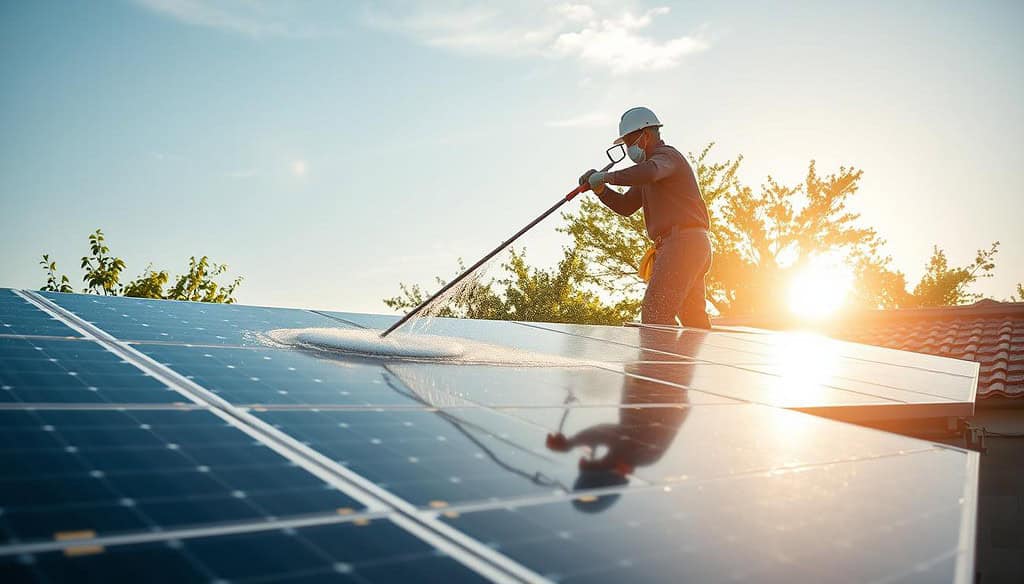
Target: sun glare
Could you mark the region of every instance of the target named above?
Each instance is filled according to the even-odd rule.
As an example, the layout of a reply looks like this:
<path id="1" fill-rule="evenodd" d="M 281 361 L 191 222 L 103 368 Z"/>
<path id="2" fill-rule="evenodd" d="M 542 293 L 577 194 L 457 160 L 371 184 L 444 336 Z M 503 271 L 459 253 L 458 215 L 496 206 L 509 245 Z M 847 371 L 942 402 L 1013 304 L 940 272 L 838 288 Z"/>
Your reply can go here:
<path id="1" fill-rule="evenodd" d="M 841 260 L 822 257 L 812 259 L 807 266 L 798 271 L 790 281 L 788 299 L 791 312 L 800 317 L 818 319 L 830 316 L 839 310 L 845 302 L 852 284 L 853 278 L 851 271 Z"/>

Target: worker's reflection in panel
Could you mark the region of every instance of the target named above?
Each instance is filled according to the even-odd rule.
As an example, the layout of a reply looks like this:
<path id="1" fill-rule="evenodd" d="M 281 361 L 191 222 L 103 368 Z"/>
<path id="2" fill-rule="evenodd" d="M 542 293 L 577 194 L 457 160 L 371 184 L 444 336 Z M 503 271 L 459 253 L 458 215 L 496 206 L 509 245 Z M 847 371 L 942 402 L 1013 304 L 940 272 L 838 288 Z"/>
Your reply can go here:
<path id="1" fill-rule="evenodd" d="M 588 453 L 579 459 L 579 473 L 574 485 L 574 491 L 609 489 L 627 484 L 629 475 L 638 467 L 651 465 L 659 461 L 672 444 L 689 412 L 687 391 L 644 378 L 660 379 L 676 384 L 689 386 L 696 364 L 680 363 L 671 367 L 658 366 L 651 362 L 682 361 L 679 357 L 642 351 L 637 362 L 626 364 L 618 422 L 598 424 L 584 429 L 570 436 L 558 432 L 547 435 L 546 445 L 551 450 L 565 452 L 578 448 Z M 591 513 L 600 512 L 612 506 L 619 499 L 618 491 L 574 498 L 573 504 L 580 511 Z M 695 357 L 707 334 L 705 331 L 688 329 L 677 333 L 678 340 L 674 352 Z M 664 340 L 669 331 L 640 328 L 641 346 L 653 345 L 655 339 Z"/>

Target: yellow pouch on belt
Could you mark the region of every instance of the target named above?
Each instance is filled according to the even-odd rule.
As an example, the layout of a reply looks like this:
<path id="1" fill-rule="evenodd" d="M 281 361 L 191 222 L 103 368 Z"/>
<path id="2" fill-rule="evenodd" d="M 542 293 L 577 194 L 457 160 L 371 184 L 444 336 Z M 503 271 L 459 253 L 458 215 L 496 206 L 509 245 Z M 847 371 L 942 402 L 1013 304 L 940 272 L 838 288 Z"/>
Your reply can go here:
<path id="1" fill-rule="evenodd" d="M 652 276 L 656 255 L 656 245 L 651 245 L 641 260 L 638 269 L 638 274 L 644 282 L 648 282 Z"/>

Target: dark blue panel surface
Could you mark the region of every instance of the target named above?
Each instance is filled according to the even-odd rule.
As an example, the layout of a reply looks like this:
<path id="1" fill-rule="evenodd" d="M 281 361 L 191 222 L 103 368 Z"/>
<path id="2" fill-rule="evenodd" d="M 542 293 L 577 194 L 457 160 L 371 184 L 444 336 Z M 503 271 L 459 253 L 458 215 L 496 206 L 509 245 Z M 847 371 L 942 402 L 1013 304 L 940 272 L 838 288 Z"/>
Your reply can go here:
<path id="1" fill-rule="evenodd" d="M 52 340 L 5 337 L 0 339 L 0 402 L 41 403 L 175 403 L 186 401 L 183 396 L 107 350 L 93 341 L 81 340 Z"/>
<path id="2" fill-rule="evenodd" d="M 57 533 L 90 530 L 101 534 L 324 512 L 362 506 L 210 412 L 199 410 L 0 410 L 0 509 L 0 536 L 5 541 L 52 539 Z"/>
<path id="3" fill-rule="evenodd" d="M 356 583 L 379 582 L 485 582 L 482 577 L 385 519 L 367 521 L 150 543 L 119 545 L 97 550 L 71 551 L 70 556 L 57 552 L 17 557 L 0 557 L 0 573 L 6 582 L 48 582 L 63 581 L 107 583 L 114 582 L 180 583 L 203 582 L 291 582 L 295 583 L 334 582 Z"/>
<path id="4" fill-rule="evenodd" d="M 80 334 L 58 320 L 39 309 L 17 295 L 10 289 L 0 288 L 0 335 L 31 335 L 82 338 Z"/>
<path id="5" fill-rule="evenodd" d="M 387 383 L 388 375 L 383 362 L 349 357 L 328 358 L 300 350 L 194 347 L 169 345 L 139 344 L 136 348 L 161 363 L 235 404 L 308 405 L 420 405 L 416 401 L 392 389 Z"/>
<path id="6" fill-rule="evenodd" d="M 489 410 L 471 408 L 448 412 L 400 411 L 269 411 L 256 413 L 259 417 L 380 486 L 415 504 L 425 506 L 558 492 L 570 489 L 575 474 L 575 455 L 570 462 L 563 454 L 544 452 L 544 430 L 514 418 Z"/>
<path id="7" fill-rule="evenodd" d="M 350 328 L 336 320 L 304 310 L 190 302 L 167 301 L 131 298 L 51 293 L 43 294 L 52 301 L 121 340 L 151 341 L 219 345 L 257 345 L 256 335 L 275 329 L 321 327 Z"/>
<path id="8" fill-rule="evenodd" d="M 536 405 L 559 406 L 565 403 L 611 405 L 620 403 L 624 387 L 632 387 L 635 397 L 642 393 L 646 403 L 739 403 L 726 398 L 634 378 L 628 380 L 622 373 L 589 366 L 567 367 L 521 367 L 390 361 L 302 350 L 222 348 L 140 344 L 137 349 L 235 404 L 393 406 L 440 406 L 473 403 L 488 405 Z M 750 376 L 769 377 L 751 372 Z"/>
<path id="9" fill-rule="evenodd" d="M 529 408 L 502 410 L 508 414 L 537 425 L 542 431 L 531 439 L 535 443 L 545 439 L 545 448 L 567 450 L 566 460 L 578 469 L 580 479 L 585 479 L 589 470 L 625 472 L 651 483 L 672 483 L 819 464 L 839 460 L 855 460 L 932 447 L 927 442 L 850 425 L 838 424 L 822 418 L 785 410 L 749 404 L 734 406 L 700 406 L 677 408 L 645 407 L 641 404 L 637 407 L 608 408 L 598 407 L 565 409 Z M 562 436 L 550 443 L 546 440 L 549 435 Z"/>
<path id="10" fill-rule="evenodd" d="M 965 469 L 963 454 L 937 449 L 931 451 L 853 462 L 825 464 L 798 471 L 754 474 L 722 481 L 688 483 L 665 489 L 640 490 L 542 504 L 445 514 L 443 520 L 540 573 L 560 582 L 693 582 L 726 581 L 777 582 L 936 582 L 936 570 L 945 570 L 940 580 L 949 582 L 958 550 Z"/>
<path id="11" fill-rule="evenodd" d="M 928 443 L 788 411 L 752 405 L 652 407 L 640 403 L 635 407 L 524 408 L 499 411 L 476 408 L 454 408 L 436 412 L 404 411 L 259 411 L 259 417 L 381 486 L 418 505 L 447 504 L 618 486 L 704 479 L 842 460 L 862 459 L 906 450 L 930 448 Z"/>

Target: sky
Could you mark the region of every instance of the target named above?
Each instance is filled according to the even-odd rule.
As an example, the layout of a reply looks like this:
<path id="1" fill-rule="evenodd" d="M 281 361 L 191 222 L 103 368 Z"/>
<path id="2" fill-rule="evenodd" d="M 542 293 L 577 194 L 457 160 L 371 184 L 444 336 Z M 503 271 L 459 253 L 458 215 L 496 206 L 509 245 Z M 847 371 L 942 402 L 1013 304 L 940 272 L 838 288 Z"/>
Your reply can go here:
<path id="1" fill-rule="evenodd" d="M 102 227 L 114 253 L 126 259 L 130 278 L 150 265 L 179 274 L 191 255 L 208 255 L 246 278 L 237 296 L 240 303 L 388 313 L 380 299 L 397 294 L 399 281 L 432 286 L 434 275 L 453 275 L 458 257 L 472 262 L 559 199 L 585 169 L 601 165 L 621 112 L 637 104 L 651 107 L 662 118 L 665 141 L 687 153 L 714 141 L 718 158 L 744 157 L 742 179 L 756 186 L 768 176 L 799 183 L 811 158 L 824 173 L 849 165 L 865 171 L 853 208 L 884 237 L 895 265 L 916 282 L 935 244 L 947 250 L 953 264 L 969 263 L 977 249 L 1001 240 L 995 277 L 977 284 L 976 291 L 1004 300 L 1024 278 L 1024 76 L 1021 2 L 529 2 L 274 2 L 267 0 L 117 0 L 90 2 L 34 1 L 0 3 L 0 232 L 0 287 L 37 288 L 45 281 L 38 259 L 46 251 L 80 288 L 78 261 L 87 251 L 87 234 Z M 552 219 L 523 238 L 531 264 L 553 265 L 565 240 Z"/>

